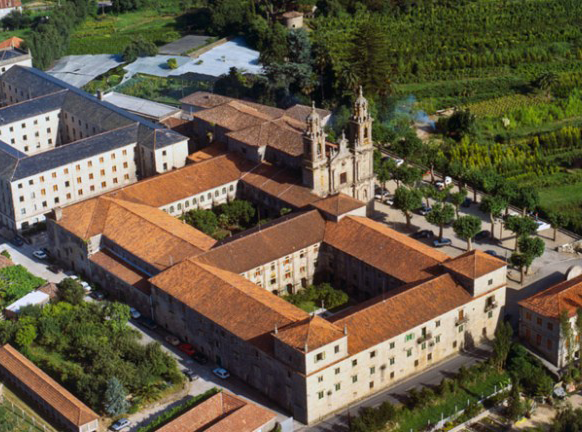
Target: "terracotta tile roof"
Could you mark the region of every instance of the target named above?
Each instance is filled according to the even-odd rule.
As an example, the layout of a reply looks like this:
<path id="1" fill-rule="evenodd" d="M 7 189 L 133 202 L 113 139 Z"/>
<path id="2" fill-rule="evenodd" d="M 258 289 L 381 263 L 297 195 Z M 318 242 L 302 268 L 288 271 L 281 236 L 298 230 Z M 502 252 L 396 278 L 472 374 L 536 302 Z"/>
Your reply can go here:
<path id="1" fill-rule="evenodd" d="M 271 347 L 267 344 L 275 327 L 282 328 L 289 324 L 307 318 L 308 314 L 284 300 L 236 274 L 199 262 L 194 259 L 187 259 L 150 279 L 152 284 L 238 337 L 255 345 L 259 348 L 269 351 Z"/>
<path id="2" fill-rule="evenodd" d="M 119 279 L 130 285 L 135 287 L 146 294 L 150 294 L 149 284 L 147 275 L 119 258 L 109 251 L 105 250 L 102 250 L 90 256 L 89 260 L 111 273 Z"/>
<path id="3" fill-rule="evenodd" d="M 164 269 L 188 257 L 197 255 L 210 249 L 214 245 L 215 240 L 199 231 L 164 212 L 153 207 L 103 196 L 68 207 L 63 210 L 62 219 L 56 223 L 84 240 L 98 234 L 101 234 L 146 262 L 159 269 Z"/>
<path id="4" fill-rule="evenodd" d="M 187 158 L 188 163 L 195 163 L 199 162 L 229 153 L 226 144 L 215 140 L 212 144 L 204 148 L 189 155 Z"/>
<path id="5" fill-rule="evenodd" d="M 444 263 L 443 264 L 444 267 L 458 274 L 471 279 L 476 279 L 508 265 L 503 261 L 479 250 L 473 250 L 463 254 Z"/>
<path id="6" fill-rule="evenodd" d="M 447 260 L 448 256 L 389 228 L 385 225 L 363 217 L 347 216 L 338 222 L 327 222 L 324 242 L 405 283 L 421 280 L 433 275 L 437 265 Z"/>
<path id="7" fill-rule="evenodd" d="M 58 296 L 58 288 L 56 284 L 51 282 L 47 282 L 47 283 L 38 288 L 37 290 L 46 294 L 52 299 Z"/>
<path id="8" fill-rule="evenodd" d="M 22 6 L 21 1 L 22 0 L 0 0 L 0 9 L 13 8 L 20 7 Z"/>
<path id="9" fill-rule="evenodd" d="M 42 400 L 55 411 L 59 413 L 73 424 L 80 427 L 99 418 L 99 416 L 25 357 L 9 344 L 0 347 L 0 365 L 3 368 Z"/>
<path id="10" fill-rule="evenodd" d="M 297 157 L 303 155 L 303 133 L 305 124 L 286 116 L 274 120 L 263 122 L 257 125 L 244 129 L 231 132 L 226 135 L 230 138 L 253 147 L 261 147 L 268 146 L 289 155 L 293 157 Z"/>
<path id="11" fill-rule="evenodd" d="M 334 216 L 338 216 L 343 215 L 352 211 L 366 206 L 366 204 L 356 199 L 344 194 L 339 194 L 331 195 L 312 204 L 312 206 L 324 212 Z"/>
<path id="12" fill-rule="evenodd" d="M 354 307 L 330 318 L 330 321 L 340 328 L 347 325 L 349 353 L 352 355 L 405 332 L 469 302 L 473 299 L 469 293 L 448 274 L 443 274 L 412 286 L 408 285 L 388 294 L 379 296 L 367 302 Z"/>
<path id="13" fill-rule="evenodd" d="M 175 202 L 225 184 L 238 180 L 245 173 L 254 168 L 257 164 L 249 161 L 235 154 L 228 154 L 219 156 L 158 175 L 138 182 L 110 193 L 106 196 L 149 205 L 158 208 L 170 203 Z"/>
<path id="14" fill-rule="evenodd" d="M 0 255 L 0 268 L 10 267 L 11 266 L 16 265 L 11 260 L 3 255 Z"/>
<path id="15" fill-rule="evenodd" d="M 180 100 L 182 103 L 208 109 L 213 108 L 233 102 L 238 102 L 254 109 L 271 118 L 281 117 L 285 112 L 285 111 L 281 109 L 247 101 L 211 93 L 207 92 L 196 92 Z"/>
<path id="16" fill-rule="evenodd" d="M 289 11 L 282 14 L 282 17 L 287 18 L 294 18 L 298 17 L 303 16 L 303 13 L 298 11 Z"/>
<path id="17" fill-rule="evenodd" d="M 305 124 L 307 118 L 311 112 L 312 108 L 311 106 L 297 104 L 285 110 L 285 115 L 293 118 Z M 316 107 L 316 111 L 322 120 L 331 115 L 331 112 L 328 110 L 317 108 Z"/>
<path id="18" fill-rule="evenodd" d="M 298 214 L 291 214 L 276 221 L 268 226 L 246 231 L 239 237 L 232 240 L 229 239 L 199 257 L 199 261 L 239 274 L 270 262 L 322 241 L 324 236 L 325 228 L 325 221 L 318 211 L 312 210 Z M 250 253 L 250 251 L 260 251 L 260 253 Z"/>
<path id="19" fill-rule="evenodd" d="M 302 208 L 321 199 L 321 198 L 310 191 L 309 188 L 302 186 L 300 180 L 300 174 L 288 168 L 280 168 L 267 163 L 263 163 L 256 168 L 242 176 L 241 180 L 248 185 L 266 194 L 276 198 L 287 204 L 293 208 Z"/>
<path id="20" fill-rule="evenodd" d="M 245 104 L 238 101 L 229 101 L 231 102 L 211 108 L 199 111 L 192 114 L 193 118 L 202 120 L 208 123 L 214 124 L 223 128 L 229 131 L 235 131 L 250 127 L 259 125 L 264 122 L 273 118 L 273 117 Z"/>
<path id="21" fill-rule="evenodd" d="M 162 120 L 161 123 L 168 127 L 169 129 L 173 129 L 181 126 L 186 124 L 190 122 L 190 120 L 181 118 L 179 117 L 169 117 L 167 118 Z"/>
<path id="22" fill-rule="evenodd" d="M 222 391 L 196 406 L 166 425 L 157 430 L 157 432 L 254 432 L 276 418 L 276 414 L 227 392 Z"/>
<path id="23" fill-rule="evenodd" d="M 278 331 L 274 336 L 286 344 L 302 352 L 310 352 L 335 341 L 339 340 L 345 336 L 341 328 L 318 316 L 312 316 L 290 325 Z"/>
<path id="24" fill-rule="evenodd" d="M 20 48 L 21 44 L 25 41 L 23 39 L 16 37 L 11 37 L 1 42 L 0 43 L 0 49 L 13 48 Z M 0 7 L 1 9 L 1 4 Z"/>
<path id="25" fill-rule="evenodd" d="M 561 312 L 566 311 L 570 317 L 574 316 L 579 308 L 582 308 L 582 275 L 559 283 L 551 287 L 532 296 L 518 302 L 520 306 L 530 310 L 540 315 L 555 319 L 559 319 Z"/>

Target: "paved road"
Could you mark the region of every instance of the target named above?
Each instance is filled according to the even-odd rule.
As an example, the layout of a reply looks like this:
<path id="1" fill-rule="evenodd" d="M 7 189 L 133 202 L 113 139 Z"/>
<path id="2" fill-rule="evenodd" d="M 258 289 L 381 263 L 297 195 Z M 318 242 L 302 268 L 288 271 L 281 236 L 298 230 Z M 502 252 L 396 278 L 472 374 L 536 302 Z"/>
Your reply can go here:
<path id="1" fill-rule="evenodd" d="M 347 409 L 313 426 L 305 426 L 297 430 L 301 431 L 320 432 L 348 432 L 348 411 L 352 417 L 357 414 L 359 409 L 365 407 L 375 407 L 386 401 L 395 404 L 399 404 L 404 402 L 406 393 L 413 388 L 420 388 L 426 386 L 434 386 L 439 384 L 443 379 L 455 373 L 463 366 L 467 367 L 478 361 L 485 359 L 490 351 L 488 346 L 484 345 L 471 352 L 462 353 L 459 355 L 444 361 L 430 369 L 425 371 L 371 397 L 352 405 Z"/>

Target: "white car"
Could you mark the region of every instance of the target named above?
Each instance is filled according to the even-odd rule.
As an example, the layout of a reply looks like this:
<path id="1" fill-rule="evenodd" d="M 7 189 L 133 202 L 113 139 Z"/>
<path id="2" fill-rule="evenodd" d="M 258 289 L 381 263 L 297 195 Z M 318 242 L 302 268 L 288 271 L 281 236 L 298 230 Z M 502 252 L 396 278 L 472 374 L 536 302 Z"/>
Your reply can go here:
<path id="1" fill-rule="evenodd" d="M 92 291 L 91 287 L 88 282 L 82 281 L 80 283 L 86 293 L 88 293 Z"/>
<path id="2" fill-rule="evenodd" d="M 141 314 L 139 311 L 132 307 L 130 309 L 130 314 L 131 318 L 136 319 L 140 318 Z"/>
<path id="3" fill-rule="evenodd" d="M 42 250 L 37 250 L 33 252 L 33 256 L 39 259 L 44 260 L 48 258 L 47 254 Z"/>
<path id="4" fill-rule="evenodd" d="M 217 376 L 222 379 L 226 379 L 230 377 L 230 374 L 226 369 L 222 368 L 217 368 L 213 370 L 213 373 Z"/>

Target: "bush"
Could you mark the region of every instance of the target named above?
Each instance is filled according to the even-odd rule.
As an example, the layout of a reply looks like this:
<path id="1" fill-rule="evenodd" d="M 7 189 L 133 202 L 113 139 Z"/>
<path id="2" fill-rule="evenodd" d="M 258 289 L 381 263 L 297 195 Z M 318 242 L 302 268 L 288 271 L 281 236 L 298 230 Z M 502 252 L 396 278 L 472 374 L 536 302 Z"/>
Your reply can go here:
<path id="1" fill-rule="evenodd" d="M 137 37 L 139 38 L 134 39 L 127 45 L 123 51 L 122 55 L 125 62 L 134 62 L 139 57 L 153 56 L 158 53 L 158 49 L 154 43 L 141 37 Z"/>
<path id="2" fill-rule="evenodd" d="M 45 283 L 44 279 L 32 275 L 26 268 L 21 265 L 16 265 L 14 266 L 6 267 L 0 270 L 0 307 L 4 307 L 16 301 Z"/>
<path id="3" fill-rule="evenodd" d="M 11 259 L 11 257 L 10 253 L 6 250 L 5 250 L 1 252 L 0 251 L 0 255 L 2 255 L 7 258 L 10 259 Z"/>
<path id="4" fill-rule="evenodd" d="M 178 68 L 178 64 L 176 59 L 175 58 L 171 58 L 167 60 L 167 64 L 168 68 L 173 70 Z"/>

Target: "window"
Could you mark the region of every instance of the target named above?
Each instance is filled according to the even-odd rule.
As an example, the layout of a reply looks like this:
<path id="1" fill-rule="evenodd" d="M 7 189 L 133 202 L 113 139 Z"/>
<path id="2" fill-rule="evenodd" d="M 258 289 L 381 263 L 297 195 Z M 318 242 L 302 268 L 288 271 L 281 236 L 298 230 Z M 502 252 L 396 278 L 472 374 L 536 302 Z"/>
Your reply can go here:
<path id="1" fill-rule="evenodd" d="M 44 182 L 45 179 L 44 176 L 40 176 L 40 181 L 43 182 Z"/>
<path id="2" fill-rule="evenodd" d="M 542 324 L 542 319 L 538 317 L 536 320 L 537 325 L 541 326 Z"/>
<path id="3" fill-rule="evenodd" d="M 318 376 L 318 383 L 324 382 L 323 381 L 323 375 L 319 375 L 321 376 Z"/>
<path id="4" fill-rule="evenodd" d="M 89 175 L 89 179 L 94 179 L 94 176 L 91 172 Z"/>
<path id="5" fill-rule="evenodd" d="M 371 367 L 370 368 L 370 375 L 376 374 L 375 373 L 375 366 Z"/>
<path id="6" fill-rule="evenodd" d="M 547 349 L 550 350 L 552 349 L 552 342 L 549 338 L 547 341 Z"/>
<path id="7" fill-rule="evenodd" d="M 321 353 L 316 354 L 315 361 L 317 362 L 325 359 L 325 352 L 321 352 Z"/>
<path id="8" fill-rule="evenodd" d="M 372 389 L 374 388 L 374 383 L 372 380 L 369 384 L 369 388 Z"/>
<path id="9" fill-rule="evenodd" d="M 101 170 L 100 171 L 100 175 L 103 176 L 105 175 L 105 170 L 103 169 Z"/>
<path id="10" fill-rule="evenodd" d="M 79 171 L 80 171 L 80 166 L 78 163 L 76 166 L 76 170 Z"/>
<path id="11" fill-rule="evenodd" d="M 21 214 L 24 215 L 26 214 L 26 209 L 22 208 L 21 210 Z"/>
<path id="12" fill-rule="evenodd" d="M 57 173 L 55 172 L 52 173 L 52 178 L 56 178 L 57 177 Z"/>
<path id="13" fill-rule="evenodd" d="M 69 174 L 69 172 L 68 168 L 65 168 L 64 170 L 64 174 Z"/>
<path id="14" fill-rule="evenodd" d="M 551 331 L 553 331 L 553 323 L 549 322 L 547 324 L 547 329 Z"/>
<path id="15" fill-rule="evenodd" d="M 394 371 L 393 373 L 392 371 L 390 374 L 390 379 L 393 379 L 395 375 Z"/>
<path id="16" fill-rule="evenodd" d="M 87 163 L 88 167 L 92 167 L 92 161 L 88 161 L 88 165 Z"/>
<path id="17" fill-rule="evenodd" d="M 125 174 L 124 177 L 125 180 L 129 180 L 129 174 Z"/>
<path id="18" fill-rule="evenodd" d="M 41 196 L 45 196 L 46 194 L 46 190 L 45 189 L 41 189 Z"/>
<path id="19" fill-rule="evenodd" d="M 435 327 L 438 327 L 436 328 L 440 327 L 441 323 L 441 322 L 442 321 L 438 320 L 436 321 L 435 322 Z"/>
<path id="20" fill-rule="evenodd" d="M 334 351 L 336 354 L 339 353 L 340 349 L 339 345 L 337 345 L 334 347 Z"/>
<path id="21" fill-rule="evenodd" d="M 539 335 L 536 335 L 536 343 L 538 346 L 541 345 L 542 339 L 541 335 L 537 334 Z"/>
<path id="22" fill-rule="evenodd" d="M 83 195 L 83 190 L 81 189 L 79 189 L 78 194 L 79 195 L 81 195 L 79 196 Z"/>
<path id="23" fill-rule="evenodd" d="M 127 150 L 124 149 L 122 152 L 122 155 L 127 155 Z"/>
<path id="24" fill-rule="evenodd" d="M 335 368 L 335 373 L 337 376 L 340 372 L 340 368 L 338 367 L 339 368 Z"/>
<path id="25" fill-rule="evenodd" d="M 352 379 L 352 383 L 356 383 L 358 380 L 358 376 L 356 375 L 354 375 L 350 378 Z"/>
<path id="26" fill-rule="evenodd" d="M 391 357 L 389 360 L 389 364 L 392 365 L 396 364 L 395 363 L 395 357 Z"/>
<path id="27" fill-rule="evenodd" d="M 324 397 L 324 393 L 323 391 L 319 391 L 318 394 L 318 399 L 322 399 Z"/>
<path id="28" fill-rule="evenodd" d="M 126 162 L 123 163 L 123 168 L 128 168 L 128 163 Z"/>
<path id="29" fill-rule="evenodd" d="M 102 157 L 100 157 L 99 160 L 100 163 L 103 163 L 104 162 L 104 158 Z"/>
<path id="30" fill-rule="evenodd" d="M 111 159 L 114 160 L 116 159 L 116 154 L 114 153 L 111 154 Z"/>
<path id="31" fill-rule="evenodd" d="M 458 327 L 458 332 L 461 333 L 462 333 L 464 329 L 464 325 L 463 327 L 462 325 Z"/>
<path id="32" fill-rule="evenodd" d="M 421 345 L 421 349 L 423 350 L 426 349 L 426 342 L 423 342 Z"/>
<path id="33" fill-rule="evenodd" d="M 437 335 L 435 338 L 435 343 L 440 343 L 440 339 L 441 339 L 440 335 Z"/>
<path id="34" fill-rule="evenodd" d="M 340 184 L 345 184 L 347 181 L 347 172 L 346 174 L 345 172 L 340 174 Z"/>
<path id="35" fill-rule="evenodd" d="M 47 203 L 48 202 L 44 201 L 43 200 L 42 205 L 45 209 L 47 207 Z"/>
<path id="36" fill-rule="evenodd" d="M 389 347 L 390 349 L 394 349 L 395 347 L 395 342 L 390 342 Z"/>
<path id="37" fill-rule="evenodd" d="M 82 183 L 82 181 L 81 177 L 78 177 L 77 179 L 77 183 L 80 184 Z"/>
<path id="38" fill-rule="evenodd" d="M 531 314 L 528 312 L 526 312 L 526 318 L 527 320 L 531 320 Z"/>
<path id="39" fill-rule="evenodd" d="M 356 365 L 358 364 L 357 359 L 353 359 L 355 360 L 352 360 L 352 367 L 358 366 Z"/>
<path id="40" fill-rule="evenodd" d="M 406 353 L 407 357 L 411 357 L 412 355 L 412 349 L 408 349 L 407 351 L 406 349 Z"/>
<path id="41" fill-rule="evenodd" d="M 418 367 L 419 363 L 419 360 L 415 360 L 414 365 L 416 367 Z"/>
<path id="42" fill-rule="evenodd" d="M 60 200 L 59 199 L 57 196 L 55 199 L 54 197 L 54 200 L 55 204 L 58 204 Z"/>
<path id="43" fill-rule="evenodd" d="M 66 198 L 66 199 L 70 200 L 71 198 L 71 193 L 67 193 Z"/>
<path id="44" fill-rule="evenodd" d="M 336 383 L 335 386 L 335 391 L 339 391 L 341 388 L 341 383 Z"/>
<path id="45" fill-rule="evenodd" d="M 488 282 L 488 284 L 490 287 L 493 283 L 493 279 L 489 279 Z"/>
<path id="46" fill-rule="evenodd" d="M 118 183 L 118 179 L 116 178 L 114 178 L 113 181 L 114 184 L 117 184 Z"/>
<path id="47" fill-rule="evenodd" d="M 374 358 L 376 355 L 376 351 L 373 351 L 368 354 L 370 354 L 370 358 Z"/>
<path id="48" fill-rule="evenodd" d="M 90 189 L 91 192 L 95 191 L 95 187 L 96 186 L 92 185 L 91 184 Z"/>
<path id="49" fill-rule="evenodd" d="M 405 336 L 405 342 L 407 342 L 413 340 L 414 336 L 414 333 L 410 333 Z"/>
<path id="50" fill-rule="evenodd" d="M 53 185 L 53 191 L 56 191 L 54 192 L 58 191 L 58 185 Z"/>

